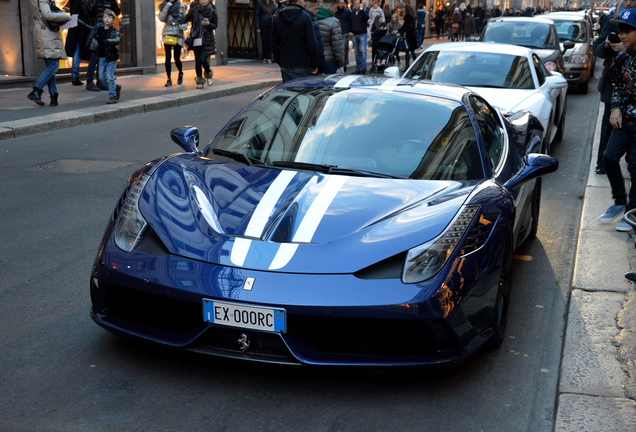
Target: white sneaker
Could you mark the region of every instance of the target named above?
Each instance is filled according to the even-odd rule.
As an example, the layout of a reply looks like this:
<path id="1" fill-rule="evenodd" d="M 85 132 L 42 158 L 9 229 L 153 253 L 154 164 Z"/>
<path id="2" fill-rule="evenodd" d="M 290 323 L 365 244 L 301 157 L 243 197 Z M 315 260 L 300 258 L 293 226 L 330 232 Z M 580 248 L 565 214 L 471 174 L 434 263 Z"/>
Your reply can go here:
<path id="1" fill-rule="evenodd" d="M 207 81 L 208 86 L 212 86 L 214 81 L 213 80 L 212 78 L 208 78 Z"/>

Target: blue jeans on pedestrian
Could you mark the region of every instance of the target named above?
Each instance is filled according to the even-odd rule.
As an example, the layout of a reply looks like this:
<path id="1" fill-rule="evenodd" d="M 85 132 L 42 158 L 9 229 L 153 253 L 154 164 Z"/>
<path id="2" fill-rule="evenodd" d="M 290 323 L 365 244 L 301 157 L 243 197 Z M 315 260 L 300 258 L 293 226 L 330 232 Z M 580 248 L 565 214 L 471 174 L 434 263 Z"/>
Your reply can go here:
<path id="1" fill-rule="evenodd" d="M 72 72 L 72 78 L 75 79 L 79 78 L 79 69 L 81 60 L 80 57 L 80 48 L 79 43 L 76 45 L 73 57 L 71 72 Z"/>
<path id="2" fill-rule="evenodd" d="M 99 63 L 99 57 L 97 53 L 95 52 L 91 52 L 91 56 L 90 57 L 86 75 L 87 83 L 88 84 L 93 83 L 95 72 L 95 70 Z"/>
<path id="3" fill-rule="evenodd" d="M 343 52 L 345 64 L 345 66 L 348 65 L 348 42 L 347 33 L 342 33 L 343 45 Z"/>
<path id="4" fill-rule="evenodd" d="M 419 28 L 418 28 L 417 32 L 418 38 L 418 47 L 422 45 L 424 34 L 424 32 L 425 28 L 423 27 Z"/>
<path id="5" fill-rule="evenodd" d="M 116 97 L 116 86 L 115 82 L 116 78 L 114 73 L 117 65 L 117 61 L 108 61 L 104 58 L 99 58 L 99 73 L 100 81 L 108 85 L 109 93 L 109 97 Z"/>
<path id="6" fill-rule="evenodd" d="M 312 75 L 310 69 L 302 68 L 287 68 L 281 67 L 282 78 L 283 82 L 286 82 L 293 79 L 303 77 L 307 77 Z"/>
<path id="7" fill-rule="evenodd" d="M 59 59 L 44 59 L 46 63 L 46 69 L 42 73 L 39 78 L 34 87 L 43 91 L 44 85 L 48 85 L 49 93 L 52 94 L 57 94 L 56 81 L 56 74 L 59 69 Z"/>
<path id="8" fill-rule="evenodd" d="M 356 62 L 356 70 L 359 71 L 366 68 L 367 56 L 367 33 L 362 33 L 364 34 L 354 35 L 353 38 L 354 49 Z"/>

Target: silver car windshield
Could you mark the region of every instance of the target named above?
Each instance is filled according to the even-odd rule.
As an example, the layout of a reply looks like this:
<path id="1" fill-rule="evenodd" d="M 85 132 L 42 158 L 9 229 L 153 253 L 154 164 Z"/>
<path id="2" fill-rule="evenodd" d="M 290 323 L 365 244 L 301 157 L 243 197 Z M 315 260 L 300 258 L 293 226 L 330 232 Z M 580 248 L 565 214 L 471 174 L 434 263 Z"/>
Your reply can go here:
<path id="1" fill-rule="evenodd" d="M 453 51 L 430 51 L 421 56 L 411 69 L 406 73 L 405 78 L 418 79 L 425 79 L 467 86 L 513 89 L 534 89 L 535 85 L 529 63 L 526 57 L 506 54 L 481 52 Z"/>
<path id="2" fill-rule="evenodd" d="M 566 21 L 554 20 L 560 42 L 571 41 L 577 43 L 584 43 L 588 41 L 588 37 L 587 28 L 586 22 L 582 21 Z"/>
<path id="3" fill-rule="evenodd" d="M 223 154 L 254 163 L 293 169 L 315 169 L 322 172 L 358 175 L 374 175 L 404 178 L 440 180 L 476 180 L 484 177 L 481 159 L 474 130 L 467 111 L 462 104 L 445 98 L 432 97 L 403 92 L 364 89 L 307 88 L 286 88 L 275 90 L 263 95 L 228 125 L 206 151 L 205 156 L 216 159 Z M 345 170 L 360 170 L 356 174 Z"/>
<path id="4" fill-rule="evenodd" d="M 493 42 L 517 45 L 537 49 L 553 49 L 557 42 L 553 36 L 549 25 L 539 22 L 533 22 L 509 20 L 510 21 L 495 22 L 487 23 L 482 40 L 485 42 Z"/>

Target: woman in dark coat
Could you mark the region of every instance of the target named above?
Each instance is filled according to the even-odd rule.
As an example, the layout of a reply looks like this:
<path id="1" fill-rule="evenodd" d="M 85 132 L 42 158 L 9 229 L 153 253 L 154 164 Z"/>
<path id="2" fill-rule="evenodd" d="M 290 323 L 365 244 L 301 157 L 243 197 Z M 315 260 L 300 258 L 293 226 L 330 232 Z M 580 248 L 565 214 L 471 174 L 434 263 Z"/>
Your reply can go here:
<path id="1" fill-rule="evenodd" d="M 434 22 L 437 38 L 438 40 L 443 34 L 444 26 L 446 19 L 446 15 L 443 7 L 441 3 L 440 4 L 438 8 L 435 12 L 435 15 Z"/>
<path id="2" fill-rule="evenodd" d="M 214 32 L 218 24 L 218 17 L 215 6 L 210 3 L 210 0 L 201 0 L 192 3 L 188 12 L 181 22 L 182 25 L 188 22 L 192 23 L 191 31 L 189 36 L 190 42 L 188 48 L 194 50 L 197 89 L 202 89 L 206 81 L 210 87 L 213 83 L 213 72 L 207 60 L 207 57 L 216 54 L 216 48 Z"/>
<path id="3" fill-rule="evenodd" d="M 65 50 L 67 57 L 73 58 L 71 71 L 72 75 L 72 85 L 77 86 L 83 85 L 79 78 L 79 69 L 81 60 L 89 61 L 90 57 L 90 52 L 86 47 L 86 42 L 90 29 L 85 26 L 79 25 L 68 30 L 65 43 Z M 90 19 L 84 10 L 82 4 L 82 0 L 71 0 L 69 7 L 71 15 L 78 14 L 78 19 L 85 23 L 89 23 Z"/>
<path id="4" fill-rule="evenodd" d="M 407 50 L 405 56 L 405 71 L 409 65 L 409 51 L 414 61 L 416 58 L 415 50 L 418 46 L 417 25 L 415 13 L 413 9 L 410 5 L 404 5 L 404 23 L 398 32 L 405 37 L 407 45 Z"/>
<path id="5" fill-rule="evenodd" d="M 263 63 L 272 63 L 271 39 L 272 25 L 274 13 L 276 12 L 277 7 L 273 0 L 261 0 L 258 4 L 255 11 L 256 17 L 256 27 L 257 33 L 260 33 L 263 53 Z"/>

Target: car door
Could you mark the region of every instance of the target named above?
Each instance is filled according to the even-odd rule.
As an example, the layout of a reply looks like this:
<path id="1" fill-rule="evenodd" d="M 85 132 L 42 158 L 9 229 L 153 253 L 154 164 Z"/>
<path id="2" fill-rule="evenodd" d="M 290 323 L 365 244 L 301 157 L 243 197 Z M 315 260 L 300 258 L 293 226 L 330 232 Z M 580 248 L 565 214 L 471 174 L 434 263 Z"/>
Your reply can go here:
<path id="1" fill-rule="evenodd" d="M 532 61 L 538 82 L 540 91 L 545 94 L 549 102 L 549 106 L 544 107 L 543 109 L 550 109 L 550 130 L 546 131 L 545 132 L 548 138 L 547 142 L 551 143 L 553 138 L 556 133 L 557 127 L 562 114 L 562 100 L 565 100 L 565 96 L 563 93 L 567 92 L 567 88 L 565 89 L 552 88 L 548 86 L 547 79 L 550 73 L 545 67 L 542 61 L 534 52 L 532 56 Z"/>

